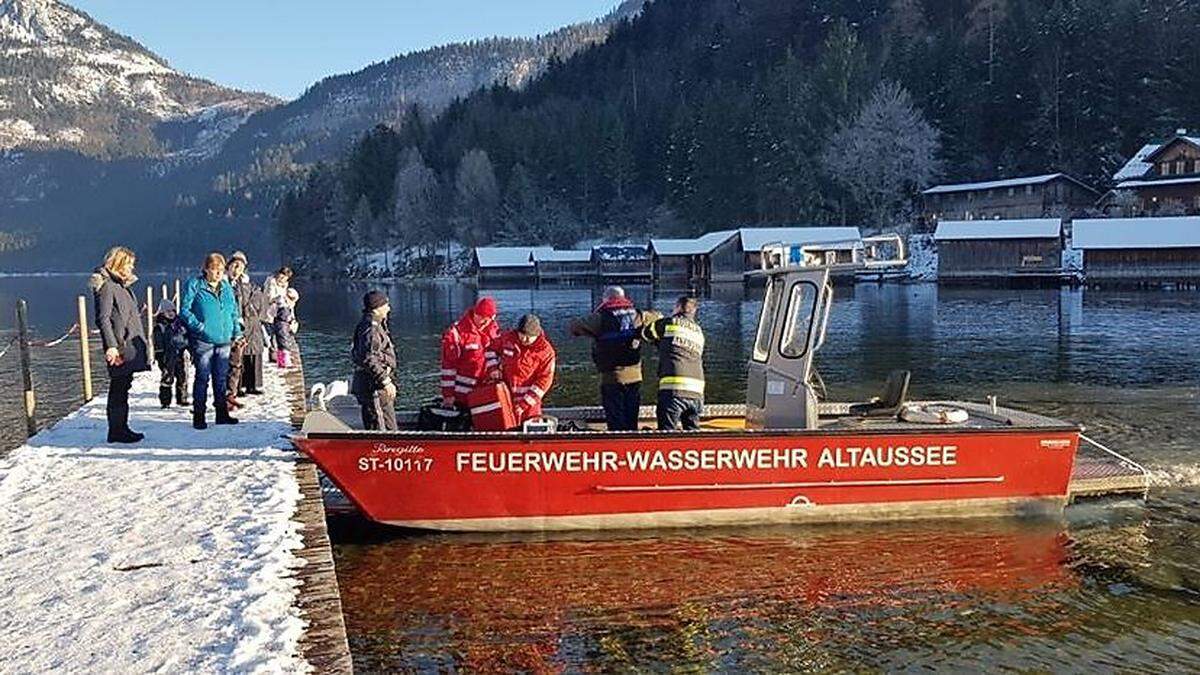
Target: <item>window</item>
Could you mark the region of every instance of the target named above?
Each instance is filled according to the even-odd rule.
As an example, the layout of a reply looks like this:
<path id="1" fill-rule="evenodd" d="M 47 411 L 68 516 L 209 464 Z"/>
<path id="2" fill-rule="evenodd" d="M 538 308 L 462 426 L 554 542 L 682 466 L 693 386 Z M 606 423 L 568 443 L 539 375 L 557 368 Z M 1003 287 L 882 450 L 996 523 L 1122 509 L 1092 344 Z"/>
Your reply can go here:
<path id="1" fill-rule="evenodd" d="M 778 308 L 782 295 L 784 280 L 779 276 L 770 281 L 767 287 L 759 322 L 754 348 L 753 360 L 765 363 L 769 356 L 769 348 Z"/>
<path id="2" fill-rule="evenodd" d="M 1193 173 L 1200 173 L 1200 159 L 1198 159 L 1193 161 Z"/>
<path id="3" fill-rule="evenodd" d="M 1033 187 L 1031 184 L 1027 184 L 1026 186 L 1025 184 L 1025 194 L 1028 195 L 1032 195 L 1033 191 Z"/>
<path id="4" fill-rule="evenodd" d="M 1160 166 L 1160 174 L 1163 176 L 1167 176 L 1171 175 L 1171 165 L 1168 163 L 1161 163 Z"/>
<path id="5" fill-rule="evenodd" d="M 819 295 L 817 286 L 811 282 L 800 281 L 792 284 L 787 307 L 787 319 L 780 342 L 780 354 L 786 358 L 794 359 L 804 356 L 808 350 L 809 338 Z"/>
<path id="6" fill-rule="evenodd" d="M 1008 196 L 1010 197 L 1015 196 L 1015 187 L 1010 186 L 1007 191 Z"/>
<path id="7" fill-rule="evenodd" d="M 1185 163 L 1182 159 L 1175 162 L 1175 174 L 1181 174 L 1185 173 Z"/>

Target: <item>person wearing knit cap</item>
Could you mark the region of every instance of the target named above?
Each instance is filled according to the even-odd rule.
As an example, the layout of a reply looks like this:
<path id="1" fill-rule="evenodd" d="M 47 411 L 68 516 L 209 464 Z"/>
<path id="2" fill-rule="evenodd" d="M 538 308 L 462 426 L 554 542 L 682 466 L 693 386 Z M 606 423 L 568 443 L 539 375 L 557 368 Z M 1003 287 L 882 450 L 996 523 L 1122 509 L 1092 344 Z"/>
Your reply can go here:
<path id="1" fill-rule="evenodd" d="M 170 408 L 173 396 L 177 406 L 189 406 L 187 390 L 187 353 L 188 345 L 187 328 L 179 318 L 175 305 L 171 300 L 163 298 L 154 317 L 153 332 L 154 357 L 160 372 L 159 400 L 162 408 Z"/>
<path id="2" fill-rule="evenodd" d="M 263 381 L 263 363 L 267 301 L 264 292 L 250 281 L 248 270 L 248 259 L 242 251 L 235 251 L 230 257 L 227 267 L 227 275 L 239 307 L 240 323 L 244 337 L 231 345 L 230 368 L 227 384 L 227 401 L 230 408 L 238 408 L 242 406 L 239 400 L 243 394 L 258 395 L 262 393 Z"/>
<path id="3" fill-rule="evenodd" d="M 355 331 L 351 355 L 355 368 L 351 389 L 360 406 L 364 428 L 368 430 L 397 430 L 397 422 L 395 414 L 395 401 L 397 393 L 394 377 L 397 360 L 387 321 L 390 310 L 388 295 L 378 290 L 372 290 L 364 295 L 362 317 Z"/>
<path id="4" fill-rule="evenodd" d="M 501 335 L 487 352 L 488 378 L 504 382 L 512 394 L 518 423 L 541 415 L 543 399 L 553 384 L 556 366 L 556 351 L 545 335 L 539 318 L 533 314 L 526 314 L 519 320 L 517 328 Z"/>
<path id="5" fill-rule="evenodd" d="M 497 307 L 493 298 L 485 296 L 480 298 L 453 324 L 443 333 L 441 345 L 441 361 L 440 384 L 443 408 L 466 407 L 468 394 L 483 380 L 487 373 L 485 351 L 501 332 L 496 319 Z"/>

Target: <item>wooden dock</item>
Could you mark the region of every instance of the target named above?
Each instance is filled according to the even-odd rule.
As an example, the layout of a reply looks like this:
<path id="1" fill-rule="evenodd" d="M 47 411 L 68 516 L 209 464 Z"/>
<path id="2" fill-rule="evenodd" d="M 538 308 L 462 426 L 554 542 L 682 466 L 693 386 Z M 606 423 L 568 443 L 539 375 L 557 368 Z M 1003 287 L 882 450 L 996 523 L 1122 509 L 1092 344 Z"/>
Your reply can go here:
<path id="1" fill-rule="evenodd" d="M 317 468 L 312 461 L 300 456 L 295 464 L 296 476 L 302 490 L 302 498 L 297 508 L 296 518 L 302 525 L 303 549 L 297 553 L 307 563 L 296 575 L 300 582 L 299 607 L 307 626 L 300 644 L 303 657 L 319 673 L 351 673 L 353 668 L 342 610 L 339 587 L 327 529 L 325 507 Z M 306 410 L 307 395 L 301 359 L 297 359 L 297 366 L 286 372 L 284 379 L 288 389 L 292 427 L 298 430 L 302 424 Z"/>

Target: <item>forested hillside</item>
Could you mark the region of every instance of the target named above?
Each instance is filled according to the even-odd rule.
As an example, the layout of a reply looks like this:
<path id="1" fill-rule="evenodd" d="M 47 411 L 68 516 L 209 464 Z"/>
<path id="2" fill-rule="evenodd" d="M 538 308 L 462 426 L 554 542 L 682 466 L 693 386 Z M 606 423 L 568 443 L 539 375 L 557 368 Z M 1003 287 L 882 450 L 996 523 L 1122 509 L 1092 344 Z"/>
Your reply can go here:
<path id="1" fill-rule="evenodd" d="M 496 241 L 569 243 L 583 236 L 694 232 L 737 224 L 801 222 L 895 226 L 909 222 L 917 189 L 939 178 L 951 181 L 1064 170 L 1098 186 L 1144 142 L 1180 127 L 1200 127 L 1200 51 L 1190 46 L 1200 20 L 1200 3 L 1171 0 L 815 0 L 655 0 L 639 17 L 618 27 L 606 43 L 552 66 L 521 92 L 498 85 L 452 105 L 433 123 L 414 115 L 368 132 L 346 157 L 312 171 L 305 188 L 285 199 L 277 226 L 285 255 L 319 258 L 388 245 L 428 247 L 453 237 L 468 244 Z"/>

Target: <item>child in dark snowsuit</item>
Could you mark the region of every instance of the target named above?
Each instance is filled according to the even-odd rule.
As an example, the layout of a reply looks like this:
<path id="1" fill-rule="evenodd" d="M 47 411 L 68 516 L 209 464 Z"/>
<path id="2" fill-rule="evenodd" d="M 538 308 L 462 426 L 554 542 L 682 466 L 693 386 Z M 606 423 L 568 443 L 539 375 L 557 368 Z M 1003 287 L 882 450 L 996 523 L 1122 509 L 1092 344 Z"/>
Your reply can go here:
<path id="1" fill-rule="evenodd" d="M 170 407 L 173 393 L 177 404 L 181 406 L 188 406 L 187 369 L 186 357 L 188 344 L 187 329 L 177 313 L 174 304 L 169 300 L 163 300 L 155 316 L 153 334 L 154 357 L 161 374 L 159 393 L 160 404 L 164 408 Z"/>
<path id="2" fill-rule="evenodd" d="M 294 289 L 288 289 L 285 296 L 279 299 L 276 304 L 274 318 L 272 327 L 277 348 L 276 357 L 276 362 L 279 368 L 286 368 L 290 367 L 299 351 L 295 335 L 298 329 L 298 324 L 295 313 L 295 307 L 300 294 Z"/>

